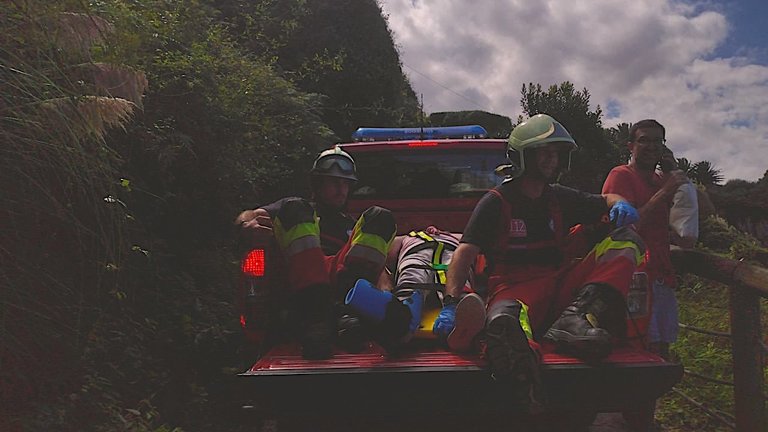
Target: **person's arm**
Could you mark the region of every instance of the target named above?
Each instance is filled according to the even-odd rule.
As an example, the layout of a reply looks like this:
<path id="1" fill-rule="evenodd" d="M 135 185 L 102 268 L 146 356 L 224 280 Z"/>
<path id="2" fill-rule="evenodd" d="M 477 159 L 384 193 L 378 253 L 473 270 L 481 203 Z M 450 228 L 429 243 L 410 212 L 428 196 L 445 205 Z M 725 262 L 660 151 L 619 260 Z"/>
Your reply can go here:
<path id="1" fill-rule="evenodd" d="M 662 178 L 663 184 L 661 188 L 643 205 L 638 210 L 640 217 L 639 226 L 643 226 L 644 220 L 648 220 L 646 216 L 654 211 L 660 206 L 669 206 L 675 193 L 680 186 L 689 180 L 682 170 L 675 170 L 664 174 Z"/>
<path id="2" fill-rule="evenodd" d="M 621 201 L 625 202 L 629 202 L 629 200 L 625 198 L 621 195 L 614 193 L 605 193 L 601 195 L 605 199 L 607 208 L 609 209 L 615 205 L 617 203 Z"/>
<path id="3" fill-rule="evenodd" d="M 467 243 L 461 243 L 453 254 L 450 265 L 448 267 L 446 286 L 446 294 L 458 299 L 470 275 L 471 266 L 475 261 L 480 251 L 480 247 L 476 245 Z"/>
<path id="4" fill-rule="evenodd" d="M 502 213 L 502 202 L 499 196 L 489 192 L 477 204 L 466 226 L 461 238 L 461 242 L 454 253 L 448 268 L 446 284 L 446 294 L 458 299 L 470 275 L 471 268 L 480 252 L 489 249 L 498 236 L 497 230 Z"/>
<path id="5" fill-rule="evenodd" d="M 626 171 L 624 166 L 617 167 L 610 171 L 602 187 L 602 197 L 604 198 L 606 205 L 610 210 L 609 212 L 610 220 L 615 223 L 618 227 L 630 224 L 635 224 L 642 223 L 643 217 L 636 207 L 636 198 L 633 193 L 633 189 L 630 174 Z"/>
<path id="6" fill-rule="evenodd" d="M 268 205 L 251 210 L 246 210 L 240 213 L 233 223 L 241 229 L 242 234 L 249 236 L 256 241 L 265 241 L 273 237 L 273 231 L 272 214 L 278 210 L 285 199 L 283 199 Z"/>

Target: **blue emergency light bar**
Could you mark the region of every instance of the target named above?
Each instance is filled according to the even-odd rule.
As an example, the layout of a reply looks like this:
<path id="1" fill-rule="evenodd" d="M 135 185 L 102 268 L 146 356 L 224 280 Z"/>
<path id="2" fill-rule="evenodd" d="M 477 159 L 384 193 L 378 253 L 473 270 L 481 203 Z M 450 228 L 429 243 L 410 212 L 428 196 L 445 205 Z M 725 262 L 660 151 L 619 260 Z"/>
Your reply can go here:
<path id="1" fill-rule="evenodd" d="M 355 141 L 382 141 L 405 140 L 446 139 L 471 139 L 486 138 L 488 134 L 486 130 L 481 126 L 477 125 L 469 125 L 465 126 L 430 127 L 424 128 L 359 128 L 353 133 L 352 138 Z"/>

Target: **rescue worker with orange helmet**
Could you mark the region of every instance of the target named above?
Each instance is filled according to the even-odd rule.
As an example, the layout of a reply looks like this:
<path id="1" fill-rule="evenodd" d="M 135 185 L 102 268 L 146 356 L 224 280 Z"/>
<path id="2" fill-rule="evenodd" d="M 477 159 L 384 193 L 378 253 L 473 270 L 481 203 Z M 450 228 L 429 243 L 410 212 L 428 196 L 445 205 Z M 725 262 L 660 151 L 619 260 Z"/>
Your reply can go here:
<path id="1" fill-rule="evenodd" d="M 376 280 L 383 268 L 388 250 L 396 231 L 394 218 L 390 211 L 376 206 L 367 209 L 356 221 L 344 212 L 350 188 L 358 180 L 354 159 L 340 147 L 336 146 L 320 153 L 314 162 L 310 174 L 312 200 L 295 197 L 288 197 L 254 210 L 245 210 L 234 222 L 255 239 L 264 240 L 273 236 L 284 257 L 288 288 L 295 294 L 299 311 L 305 323 L 301 344 L 303 357 L 310 359 L 324 359 L 332 356 L 337 327 L 334 305 L 341 300 L 346 292 L 359 279 Z"/>
<path id="2" fill-rule="evenodd" d="M 488 192 L 478 203 L 465 229 L 448 271 L 446 294 L 458 297 L 468 277 L 470 267 L 481 252 L 487 257 L 489 271 L 485 354 L 493 377 L 514 387 L 533 411 L 543 402 L 539 377 L 540 350 L 537 340 L 542 338 L 556 345 L 559 349 L 590 361 L 598 361 L 610 352 L 613 337 L 620 337 L 626 329 L 625 300 L 633 273 L 643 259 L 644 247 L 631 226 L 638 218 L 636 210 L 621 196 L 614 194 L 597 195 L 554 184 L 562 172 L 569 168 L 571 153 L 578 148 L 570 133 L 556 120 L 547 114 L 537 114 L 515 127 L 509 138 L 507 154 L 510 164 L 502 168 L 506 178 L 501 185 Z M 607 213 L 618 227 L 592 249 L 587 256 L 577 262 L 563 262 L 566 239 L 570 226 L 599 222 Z M 436 324 L 446 333 L 453 329 L 451 304 L 442 310 Z"/>

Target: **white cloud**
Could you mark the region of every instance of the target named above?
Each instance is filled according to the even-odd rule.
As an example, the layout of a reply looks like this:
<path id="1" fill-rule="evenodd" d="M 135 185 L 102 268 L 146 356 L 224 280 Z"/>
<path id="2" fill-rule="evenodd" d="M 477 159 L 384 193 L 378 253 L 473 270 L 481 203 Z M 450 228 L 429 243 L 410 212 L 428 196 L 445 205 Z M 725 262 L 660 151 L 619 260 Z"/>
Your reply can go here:
<path id="1" fill-rule="evenodd" d="M 714 10 L 666 0 L 631 1 L 627 0 L 576 0 L 566 4 L 556 0 L 499 0 L 491 2 L 472 2 L 464 0 L 381 0 L 407 73 L 417 93 L 423 93 L 425 108 L 428 112 L 481 109 L 515 118 L 520 114 L 520 91 L 523 83 L 541 83 L 544 87 L 570 80 L 579 89 L 586 87 L 592 95 L 592 103 L 605 108 L 610 100 L 619 110 L 613 118 L 604 117 L 605 126 L 654 117 L 666 126 L 669 144 L 677 154 L 693 161 L 708 160 L 721 170 L 726 179 L 740 178 L 753 181 L 761 177 L 768 167 L 768 67 L 751 64 L 747 58 L 711 59 L 712 52 L 728 37 L 729 22 L 723 14 Z"/>

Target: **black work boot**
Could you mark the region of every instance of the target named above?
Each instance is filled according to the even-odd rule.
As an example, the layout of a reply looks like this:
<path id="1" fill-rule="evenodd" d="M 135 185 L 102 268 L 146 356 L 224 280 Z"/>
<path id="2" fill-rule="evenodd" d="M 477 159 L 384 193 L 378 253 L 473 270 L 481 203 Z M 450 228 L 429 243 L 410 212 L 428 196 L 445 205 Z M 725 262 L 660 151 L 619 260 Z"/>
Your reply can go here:
<path id="1" fill-rule="evenodd" d="M 306 288 L 298 293 L 299 311 L 304 321 L 304 330 L 301 338 L 302 356 L 306 359 L 317 360 L 330 358 L 332 355 L 336 321 L 333 318 L 333 307 L 331 297 L 331 286 L 326 284 L 318 284 Z"/>
<path id="2" fill-rule="evenodd" d="M 365 346 L 366 339 L 366 332 L 360 318 L 350 311 L 342 311 L 337 320 L 337 344 L 344 350 L 351 353 L 356 353 L 362 351 Z"/>
<path id="3" fill-rule="evenodd" d="M 557 320 L 546 333 L 544 337 L 556 344 L 558 351 L 579 357 L 587 361 L 598 361 L 608 356 L 612 348 L 612 337 L 623 337 L 626 333 L 626 309 L 624 297 L 614 288 L 605 284 L 588 284 L 582 288 L 573 303 L 566 308 Z"/>
<path id="4" fill-rule="evenodd" d="M 378 327 L 378 335 L 377 340 L 388 353 L 393 354 L 397 354 L 403 347 L 403 338 L 409 333 L 409 326 L 412 317 L 411 312 L 407 305 L 395 298 L 387 304 L 384 319 Z"/>
<path id="5" fill-rule="evenodd" d="M 494 380 L 510 385 L 513 392 L 513 399 L 526 405 L 532 414 L 541 411 L 544 401 L 543 388 L 540 377 L 538 356 L 530 347 L 528 338 L 521 325 L 520 316 L 522 305 L 516 301 L 501 301 L 490 306 L 486 326 L 486 356 Z"/>

